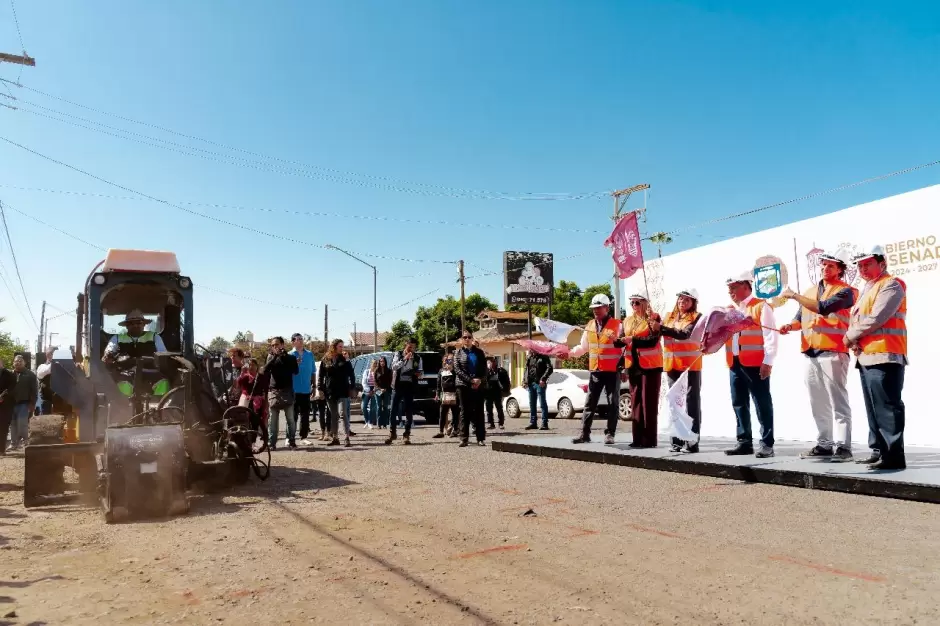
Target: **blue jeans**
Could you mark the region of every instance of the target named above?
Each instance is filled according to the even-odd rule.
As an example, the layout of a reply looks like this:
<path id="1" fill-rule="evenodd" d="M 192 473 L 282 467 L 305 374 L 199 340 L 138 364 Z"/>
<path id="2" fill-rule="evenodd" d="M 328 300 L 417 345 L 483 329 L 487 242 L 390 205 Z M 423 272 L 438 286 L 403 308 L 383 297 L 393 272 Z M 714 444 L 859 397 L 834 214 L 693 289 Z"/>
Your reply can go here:
<path id="1" fill-rule="evenodd" d="M 861 380 L 869 426 L 869 446 L 873 452 L 879 454 L 883 461 L 892 467 L 902 468 L 906 467 L 904 448 L 905 407 L 901 397 L 904 382 L 905 366 L 897 363 L 887 363 L 870 366 L 859 366 Z"/>
<path id="2" fill-rule="evenodd" d="M 362 411 L 365 425 L 366 424 L 378 425 L 378 417 L 377 410 L 378 404 L 376 395 L 371 395 L 363 394 L 362 399 Z"/>
<path id="3" fill-rule="evenodd" d="M 410 435 L 411 428 L 413 423 L 413 408 L 414 388 L 409 384 L 399 382 L 397 389 L 392 392 L 391 411 L 389 428 L 393 435 L 397 427 L 397 421 L 403 414 L 405 418 L 404 435 Z"/>
<path id="4" fill-rule="evenodd" d="M 16 448 L 22 445 L 25 445 L 28 439 L 28 430 L 29 412 L 31 407 L 29 403 L 21 403 L 14 406 L 10 428 L 11 449 Z"/>
<path id="5" fill-rule="evenodd" d="M 548 410 L 546 396 L 546 389 L 537 383 L 530 383 L 528 387 L 530 415 L 530 425 L 534 426 L 537 425 L 537 416 L 536 406 L 537 398 L 540 405 L 542 413 L 542 425 L 548 427 Z"/>
<path id="6" fill-rule="evenodd" d="M 383 393 L 375 395 L 375 399 L 377 407 L 375 413 L 377 427 L 387 427 L 389 423 L 390 400 L 391 394 L 391 390 L 385 390 Z"/>
<path id="7" fill-rule="evenodd" d="M 269 444 L 273 449 L 276 445 L 279 433 L 280 419 L 280 413 L 284 414 L 287 427 L 287 440 L 290 445 L 295 445 L 296 425 L 294 414 L 294 405 L 291 404 L 281 409 L 277 409 L 271 408 L 269 412 Z"/>
<path id="8" fill-rule="evenodd" d="M 760 367 L 746 367 L 741 365 L 737 357 L 735 357 L 730 371 L 730 380 L 732 403 L 737 422 L 737 441 L 746 444 L 753 444 L 753 438 L 751 425 L 750 400 L 753 399 L 756 408 L 757 416 L 761 431 L 761 445 L 767 448 L 773 448 L 774 444 L 773 419 L 773 405 L 770 390 L 770 377 L 761 380 L 759 373 Z"/>

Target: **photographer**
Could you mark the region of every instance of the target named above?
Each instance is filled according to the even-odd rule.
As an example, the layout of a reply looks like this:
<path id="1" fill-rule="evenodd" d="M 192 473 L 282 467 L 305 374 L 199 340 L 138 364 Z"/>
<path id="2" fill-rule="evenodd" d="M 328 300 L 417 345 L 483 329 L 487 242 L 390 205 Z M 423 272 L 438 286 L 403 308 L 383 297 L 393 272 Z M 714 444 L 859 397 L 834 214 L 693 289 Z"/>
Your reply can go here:
<path id="1" fill-rule="evenodd" d="M 269 417 L 269 445 L 271 450 L 275 450 L 279 431 L 279 421 L 280 415 L 283 411 L 287 425 L 287 441 L 290 449 L 296 449 L 295 435 L 296 427 L 294 412 L 295 397 L 293 379 L 299 370 L 297 359 L 286 351 L 284 338 L 279 336 L 272 339 L 269 347 L 269 351 L 264 370 L 264 374 L 269 377 L 268 403 L 270 412 Z"/>
<path id="2" fill-rule="evenodd" d="M 423 364 L 421 358 L 416 353 L 416 342 L 415 338 L 409 338 L 404 350 L 396 353 L 392 363 L 392 396 L 390 422 L 390 435 L 384 444 L 389 445 L 397 438 L 396 429 L 398 420 L 403 412 L 405 420 L 403 443 L 409 446 L 411 429 L 413 422 L 413 402 L 416 382 L 423 377 Z"/>

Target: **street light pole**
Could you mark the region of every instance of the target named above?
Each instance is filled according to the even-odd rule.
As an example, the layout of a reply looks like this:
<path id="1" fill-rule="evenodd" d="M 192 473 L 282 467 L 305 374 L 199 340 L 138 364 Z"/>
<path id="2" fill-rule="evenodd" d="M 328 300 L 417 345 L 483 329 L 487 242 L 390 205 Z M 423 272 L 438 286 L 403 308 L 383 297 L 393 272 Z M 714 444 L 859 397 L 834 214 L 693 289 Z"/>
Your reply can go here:
<path id="1" fill-rule="evenodd" d="M 373 272 L 373 321 L 374 325 L 373 344 L 374 352 L 378 352 L 377 312 L 377 267 L 352 254 L 345 250 L 330 244 L 326 244 L 325 248 L 335 250 L 371 268 Z"/>

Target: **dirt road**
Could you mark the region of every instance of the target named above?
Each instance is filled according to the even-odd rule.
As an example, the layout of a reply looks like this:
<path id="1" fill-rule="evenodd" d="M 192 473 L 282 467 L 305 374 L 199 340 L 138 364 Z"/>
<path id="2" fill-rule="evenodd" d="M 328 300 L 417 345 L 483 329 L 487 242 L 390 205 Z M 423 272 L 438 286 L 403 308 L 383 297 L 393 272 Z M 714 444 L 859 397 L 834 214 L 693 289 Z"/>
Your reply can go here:
<path id="1" fill-rule="evenodd" d="M 0 614 L 0 624 L 216 624 L 220 623 L 483 624 L 915 624 L 940 624 L 940 508 L 929 505 L 508 454 L 431 438 L 432 428 L 416 429 L 416 445 L 387 447 L 359 423 L 355 447 L 275 452 L 273 479 L 221 494 L 196 497 L 188 517 L 107 527 L 97 511 L 73 507 L 26 511 L 21 507 L 22 455 L 0 458 Z M 524 421 L 513 420 L 502 436 L 523 436 Z M 557 433 L 573 433 L 573 422 L 554 423 Z"/>

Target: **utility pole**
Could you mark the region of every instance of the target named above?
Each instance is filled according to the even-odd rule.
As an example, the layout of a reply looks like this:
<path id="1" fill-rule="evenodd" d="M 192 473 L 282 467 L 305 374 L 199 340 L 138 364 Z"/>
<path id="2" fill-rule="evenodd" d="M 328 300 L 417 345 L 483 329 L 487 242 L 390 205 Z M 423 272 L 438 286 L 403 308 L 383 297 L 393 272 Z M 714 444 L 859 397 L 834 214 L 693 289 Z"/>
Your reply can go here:
<path id="1" fill-rule="evenodd" d="M 353 342 L 353 348 L 357 347 L 357 339 L 358 341 L 357 332 L 357 322 L 354 321 L 353 338 L 352 336 Z"/>
<path id="2" fill-rule="evenodd" d="M 461 332 L 465 332 L 466 328 L 465 303 L 465 285 L 464 262 L 463 260 L 458 260 L 458 268 L 459 276 L 458 280 L 460 284 L 460 303 L 461 325 Z"/>
<path id="3" fill-rule="evenodd" d="M 378 352 L 377 310 L 377 267 L 371 264 L 343 249 L 337 247 L 331 244 L 326 244 L 326 248 L 335 250 L 351 258 L 372 269 L 373 275 L 373 322 L 374 326 L 373 345 L 374 351 Z"/>
<path id="4" fill-rule="evenodd" d="M 45 299 L 42 303 L 41 316 L 39 332 L 39 336 L 37 344 L 37 354 L 40 354 L 44 352 L 44 348 L 43 341 L 45 334 L 45 317 L 46 303 Z"/>
<path id="5" fill-rule="evenodd" d="M 619 222 L 623 210 L 631 194 L 637 191 L 646 190 L 650 188 L 650 184 L 642 184 L 627 188 L 615 191 L 611 193 L 614 201 L 614 210 L 612 218 L 615 225 Z M 615 311 L 614 315 L 615 319 L 621 319 L 621 303 L 622 299 L 621 292 L 621 283 L 616 265 L 614 263 L 614 301 Z M 638 213 L 646 210 L 644 206 Z"/>
<path id="6" fill-rule="evenodd" d="M 0 63 L 6 62 L 25 66 L 35 67 L 36 63 L 34 58 L 28 56 L 24 50 L 22 55 L 17 55 L 0 52 Z M 18 107 L 0 103 L 0 105 L 14 110 Z M 8 97 L 15 101 L 17 99 L 12 94 Z M 16 84 L 18 85 L 19 81 L 18 79 Z"/>
<path id="7" fill-rule="evenodd" d="M 324 341 L 328 346 L 330 342 L 328 330 L 328 305 L 324 304 Z"/>

